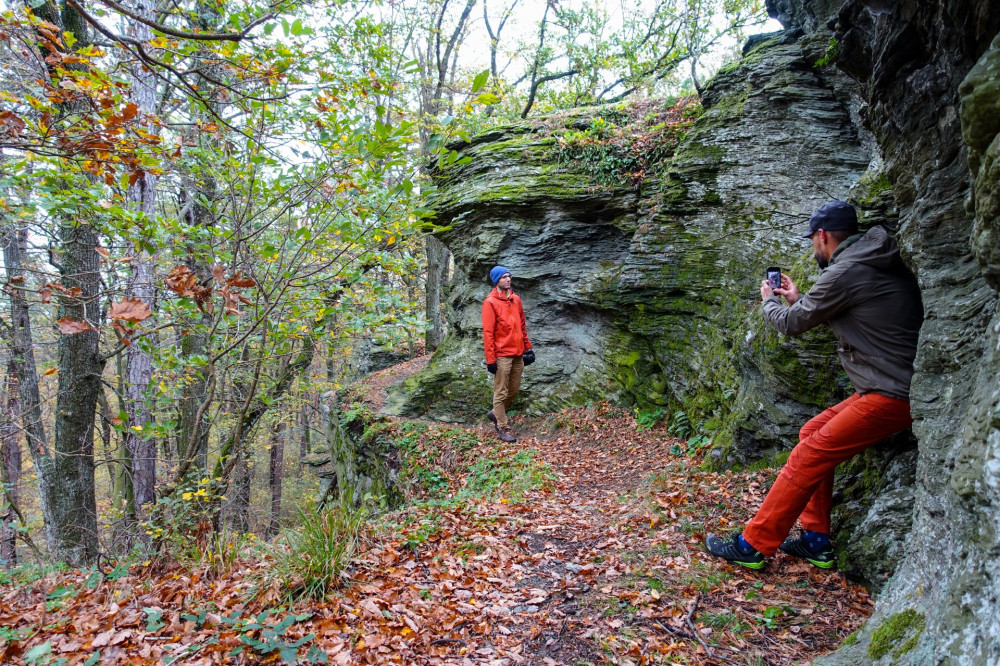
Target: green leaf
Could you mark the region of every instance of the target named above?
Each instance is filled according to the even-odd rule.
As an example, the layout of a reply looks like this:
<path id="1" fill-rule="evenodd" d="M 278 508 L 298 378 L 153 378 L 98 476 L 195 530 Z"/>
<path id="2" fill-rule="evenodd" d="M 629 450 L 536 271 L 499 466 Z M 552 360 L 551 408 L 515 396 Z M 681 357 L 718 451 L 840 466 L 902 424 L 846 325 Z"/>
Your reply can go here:
<path id="1" fill-rule="evenodd" d="M 51 654 L 52 645 L 50 641 L 47 641 L 30 649 L 24 653 L 23 657 L 26 662 L 30 664 L 38 660 L 42 657 Z"/>
<path id="2" fill-rule="evenodd" d="M 146 607 L 142 609 L 147 616 L 146 632 L 153 633 L 166 626 L 162 619 L 162 610 L 151 607 Z"/>
<path id="3" fill-rule="evenodd" d="M 496 94 L 490 93 L 484 93 L 477 96 L 474 101 L 479 104 L 486 105 L 493 105 L 499 103 L 500 99 Z"/>
<path id="4" fill-rule="evenodd" d="M 101 656 L 100 649 L 94 653 L 84 662 L 84 666 L 95 666 L 100 660 Z"/>
<path id="5" fill-rule="evenodd" d="M 473 81 L 472 92 L 475 93 L 482 89 L 486 84 L 488 80 L 490 75 L 490 71 L 488 69 L 483 71 L 476 75 Z"/>

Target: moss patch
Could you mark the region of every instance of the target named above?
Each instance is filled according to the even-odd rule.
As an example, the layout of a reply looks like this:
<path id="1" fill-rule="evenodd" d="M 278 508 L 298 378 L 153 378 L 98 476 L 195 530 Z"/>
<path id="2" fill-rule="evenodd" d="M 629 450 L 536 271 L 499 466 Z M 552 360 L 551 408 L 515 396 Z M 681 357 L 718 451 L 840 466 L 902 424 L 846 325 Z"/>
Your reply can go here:
<path id="1" fill-rule="evenodd" d="M 873 634 L 867 650 L 868 655 L 874 660 L 880 659 L 891 652 L 893 658 L 897 659 L 914 648 L 926 625 L 925 616 L 912 608 L 890 616 L 883 621 Z"/>

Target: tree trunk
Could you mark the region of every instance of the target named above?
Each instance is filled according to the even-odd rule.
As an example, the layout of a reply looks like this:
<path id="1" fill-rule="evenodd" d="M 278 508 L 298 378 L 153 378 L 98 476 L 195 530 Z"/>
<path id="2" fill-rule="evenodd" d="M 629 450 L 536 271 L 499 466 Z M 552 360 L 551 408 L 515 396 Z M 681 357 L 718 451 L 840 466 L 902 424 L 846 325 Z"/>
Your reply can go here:
<path id="1" fill-rule="evenodd" d="M 141 513 L 141 507 L 155 503 L 156 463 L 156 441 L 144 432 L 149 424 L 151 415 L 147 395 L 153 372 L 152 354 L 149 350 L 151 341 L 146 340 L 128 346 L 126 357 L 126 378 L 125 393 L 128 417 L 125 444 L 131 459 L 134 496 L 134 513 Z M 125 294 L 128 298 L 144 302 L 152 311 L 154 304 L 153 258 L 143 249 L 139 249 L 131 264 L 133 272 Z M 127 200 L 135 212 L 148 222 L 152 222 L 155 215 L 157 176 L 147 171 L 142 171 L 127 192 Z M 132 84 L 130 91 L 131 97 L 143 114 L 153 114 L 156 110 L 156 79 L 148 68 L 136 63 L 130 69 Z M 131 36 L 142 44 L 148 42 L 152 36 L 149 27 L 137 21 L 129 20 L 127 29 Z M 155 18 L 155 6 L 150 0 L 137 0 L 134 10 L 140 16 L 151 19 Z M 155 127 L 149 126 L 146 131 L 156 132 Z"/>
<path id="2" fill-rule="evenodd" d="M 21 290 L 13 287 L 9 292 L 11 308 L 11 323 L 10 342 L 13 376 L 17 379 L 22 421 L 28 448 L 38 481 L 38 490 L 43 519 L 46 546 L 50 553 L 55 553 L 57 548 L 56 530 L 54 520 L 56 510 L 53 490 L 55 466 L 49 449 L 42 417 L 37 370 L 28 304 Z M 8 284 L 24 283 L 27 233 L 24 229 L 15 230 L 8 228 L 3 231 L 3 251 Z"/>
<path id="3" fill-rule="evenodd" d="M 211 424 L 203 405 L 208 398 L 214 369 L 189 363 L 186 371 L 192 378 L 184 386 L 179 409 L 179 424 L 178 452 L 181 461 L 194 456 L 195 462 L 188 476 L 208 476 L 208 446 Z M 187 179 L 181 193 L 181 214 L 192 227 L 210 229 L 216 224 L 211 206 L 217 195 L 217 182 L 209 169 Z M 209 341 L 206 333 L 212 327 L 213 317 L 205 313 L 196 321 L 190 323 L 181 335 L 181 356 L 187 359 L 207 356 Z M 211 268 L 204 252 L 196 246 L 197 241 L 189 241 L 186 266 L 195 274 L 201 284 L 210 284 L 212 277 Z M 202 32 L 213 32 L 220 23 L 219 4 L 198 1 L 195 6 L 195 27 Z M 187 138 L 208 148 L 214 147 L 218 142 L 210 133 L 192 132 Z M 214 100 L 215 83 L 199 75 L 198 88 L 205 100 Z M 206 53 L 193 69 L 218 77 L 211 55 Z M 210 123 L 211 113 L 203 108 L 198 108 L 199 119 Z M 212 109 L 218 114 L 221 105 L 215 104 Z"/>
<path id="4" fill-rule="evenodd" d="M 271 513 L 267 536 L 271 537 L 277 534 L 280 526 L 282 491 L 282 483 L 284 471 L 284 442 L 285 426 L 284 422 L 279 420 L 275 427 L 270 451 L 269 470 L 269 482 L 271 494 Z"/>
<path id="5" fill-rule="evenodd" d="M 311 453 L 311 430 L 310 415 L 311 403 L 310 405 L 311 396 L 307 395 L 303 399 L 300 413 L 301 435 L 299 457 L 301 467 L 303 458 Z"/>
<path id="6" fill-rule="evenodd" d="M 439 347 L 443 339 L 443 321 L 441 313 L 441 298 L 443 279 L 448 259 L 448 252 L 447 247 L 432 235 L 426 235 L 425 240 L 425 248 L 427 263 L 427 276 L 425 286 L 427 329 L 425 335 L 425 342 L 426 352 L 432 352 Z"/>
<path id="7" fill-rule="evenodd" d="M 57 240 L 62 262 L 60 267 L 61 283 L 67 291 L 60 296 L 59 318 L 89 325 L 90 329 L 82 332 L 61 334 L 58 343 L 58 388 L 50 469 L 37 468 L 41 488 L 50 483 L 51 494 L 47 509 L 43 499 L 46 523 L 52 527 L 50 551 L 58 559 L 76 565 L 88 564 L 96 559 L 98 553 L 96 505 L 94 487 L 93 438 L 96 405 L 103 364 L 98 353 L 100 316 L 99 298 L 100 280 L 97 248 L 99 241 L 96 229 L 85 220 L 65 214 L 58 220 Z M 38 17 L 75 36 L 79 48 L 91 44 L 86 24 L 82 16 L 68 5 L 47 2 L 32 8 Z M 47 37 L 41 30 L 38 35 L 39 49 L 44 53 Z M 29 405 L 22 397 L 23 407 L 28 411 Z M 50 63 L 50 74 L 54 74 L 55 65 Z M 25 377 L 19 376 L 20 381 L 30 384 Z"/>
<path id="8" fill-rule="evenodd" d="M 54 431 L 53 515 L 49 517 L 55 525 L 57 558 L 75 565 L 85 565 L 94 561 L 98 553 L 96 504 L 94 482 L 93 440 L 97 400 L 103 366 L 98 352 L 100 316 L 99 295 L 99 255 L 95 250 L 99 243 L 97 230 L 87 222 L 66 220 L 59 226 L 59 236 L 62 249 L 61 283 L 68 289 L 79 288 L 80 296 L 64 295 L 60 298 L 59 318 L 86 323 L 92 328 L 82 332 L 60 335 L 58 345 L 58 387 Z"/>
<path id="9" fill-rule="evenodd" d="M 17 566 L 16 535 L 14 524 L 17 518 L 13 507 L 19 503 L 19 489 L 22 464 L 18 423 L 20 416 L 20 404 L 16 365 L 13 360 L 8 363 L 7 377 L 4 388 L 6 408 L 0 429 L 0 481 L 3 485 L 3 492 L 0 492 L 0 566 L 8 569 Z"/>

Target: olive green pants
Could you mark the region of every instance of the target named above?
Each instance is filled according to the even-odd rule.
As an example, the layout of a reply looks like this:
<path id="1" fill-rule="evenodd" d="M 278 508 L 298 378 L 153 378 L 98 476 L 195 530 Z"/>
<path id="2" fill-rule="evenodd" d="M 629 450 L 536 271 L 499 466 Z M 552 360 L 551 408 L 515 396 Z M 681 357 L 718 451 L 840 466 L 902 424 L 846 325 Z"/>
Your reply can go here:
<path id="1" fill-rule="evenodd" d="M 524 364 L 521 356 L 497 357 L 497 371 L 494 377 L 493 412 L 497 420 L 497 428 L 504 429 L 509 425 L 506 411 L 519 391 Z"/>

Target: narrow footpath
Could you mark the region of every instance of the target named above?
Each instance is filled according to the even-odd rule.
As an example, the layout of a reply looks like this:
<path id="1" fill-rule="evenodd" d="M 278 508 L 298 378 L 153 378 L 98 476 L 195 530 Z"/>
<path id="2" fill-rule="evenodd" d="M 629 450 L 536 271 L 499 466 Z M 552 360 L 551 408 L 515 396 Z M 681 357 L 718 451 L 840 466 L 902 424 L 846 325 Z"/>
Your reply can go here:
<path id="1" fill-rule="evenodd" d="M 779 554 L 762 574 L 743 570 L 709 558 L 702 547 L 706 532 L 727 533 L 741 525 L 759 503 L 777 470 L 717 473 L 702 470 L 705 449 L 691 450 L 661 425 L 643 430 L 624 409 L 604 405 L 564 412 L 541 419 L 514 418 L 518 443 L 501 444 L 487 422 L 472 428 L 405 420 L 383 422 L 405 449 L 407 465 L 400 478 L 412 500 L 406 509 L 379 516 L 366 532 L 342 585 L 319 601 L 283 606 L 281 589 L 254 591 L 254 582 L 270 566 L 268 557 L 246 553 L 222 567 L 186 568 L 167 562 L 147 562 L 103 572 L 57 572 L 18 587 L 0 587 L 0 625 L 6 633 L 0 647 L 0 662 L 15 664 L 272 664 L 287 663 L 463 665 L 734 664 L 753 666 L 806 663 L 846 641 L 871 613 L 869 594 L 843 577 Z"/>

